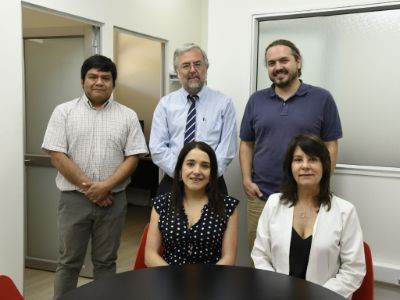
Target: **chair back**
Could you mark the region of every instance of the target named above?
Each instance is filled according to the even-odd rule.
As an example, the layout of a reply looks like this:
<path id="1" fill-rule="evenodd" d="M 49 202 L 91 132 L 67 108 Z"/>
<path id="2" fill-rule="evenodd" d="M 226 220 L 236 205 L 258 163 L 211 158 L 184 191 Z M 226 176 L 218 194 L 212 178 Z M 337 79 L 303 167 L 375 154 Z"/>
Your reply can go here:
<path id="1" fill-rule="evenodd" d="M 145 247 L 147 239 L 147 235 L 149 227 L 149 222 L 144 228 L 142 235 L 140 239 L 139 246 L 138 248 L 136 258 L 133 267 L 134 270 L 140 269 L 147 268 L 146 264 L 145 263 Z"/>
<path id="2" fill-rule="evenodd" d="M 358 290 L 355 291 L 352 297 L 352 300 L 373 300 L 374 298 L 374 282 L 373 267 L 372 256 L 371 251 L 369 246 L 365 241 L 364 243 L 364 247 L 366 266 L 366 274 L 361 285 Z"/>
<path id="3" fill-rule="evenodd" d="M 15 300 L 23 300 L 23 298 L 12 280 L 12 279 L 5 275 L 0 275 L 0 299 Z"/>

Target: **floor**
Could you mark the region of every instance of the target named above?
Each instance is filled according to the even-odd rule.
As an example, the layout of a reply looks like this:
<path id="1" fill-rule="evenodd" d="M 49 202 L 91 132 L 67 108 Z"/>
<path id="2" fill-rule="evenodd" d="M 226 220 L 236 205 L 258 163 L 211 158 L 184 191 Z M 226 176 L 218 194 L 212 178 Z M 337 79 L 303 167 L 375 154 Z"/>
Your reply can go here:
<path id="1" fill-rule="evenodd" d="M 151 208 L 142 206 L 128 205 L 127 217 L 123 233 L 122 235 L 120 248 L 118 253 L 117 268 L 117 272 L 124 272 L 132 269 L 133 262 L 136 256 L 136 252 L 139 240 L 144 227 L 149 221 Z M 53 295 L 53 287 L 54 273 L 52 272 L 30 269 L 25 269 L 24 291 L 24 300 L 50 300 Z M 92 279 L 80 277 L 78 283 L 80 285 L 90 282 Z"/>

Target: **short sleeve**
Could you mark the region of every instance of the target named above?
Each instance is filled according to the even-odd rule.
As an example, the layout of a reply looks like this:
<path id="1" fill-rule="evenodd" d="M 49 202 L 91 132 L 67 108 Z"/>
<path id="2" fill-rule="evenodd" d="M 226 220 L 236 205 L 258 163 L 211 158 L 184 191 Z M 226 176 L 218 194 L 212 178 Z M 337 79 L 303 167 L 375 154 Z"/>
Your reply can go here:
<path id="1" fill-rule="evenodd" d="M 240 127 L 240 139 L 244 141 L 254 141 L 255 139 L 255 135 L 253 123 L 253 95 L 248 101 L 245 108 Z"/>
<path id="2" fill-rule="evenodd" d="M 225 196 L 224 201 L 227 218 L 229 218 L 234 212 L 240 201 L 234 198 L 229 196 Z"/>
<path id="3" fill-rule="evenodd" d="M 131 111 L 129 122 L 129 127 L 128 131 L 127 142 L 125 146 L 124 153 L 125 156 L 136 155 L 144 155 L 148 154 L 148 151 L 145 139 L 136 113 Z"/>
<path id="4" fill-rule="evenodd" d="M 160 215 L 164 215 L 169 208 L 170 203 L 171 199 L 171 193 L 167 193 L 165 194 L 159 195 L 154 198 L 153 199 L 153 206 L 158 214 Z"/>
<path id="5" fill-rule="evenodd" d="M 331 94 L 329 92 L 326 104 L 324 108 L 323 117 L 323 121 L 321 131 L 321 140 L 326 141 L 336 140 L 342 137 L 342 130 L 340 118 L 338 110 L 335 102 Z"/>
<path id="6" fill-rule="evenodd" d="M 42 146 L 42 149 L 66 153 L 68 152 L 68 145 L 66 133 L 66 123 L 67 113 L 65 109 L 64 110 L 65 105 L 58 105 L 54 110 L 50 118 L 45 134 Z"/>

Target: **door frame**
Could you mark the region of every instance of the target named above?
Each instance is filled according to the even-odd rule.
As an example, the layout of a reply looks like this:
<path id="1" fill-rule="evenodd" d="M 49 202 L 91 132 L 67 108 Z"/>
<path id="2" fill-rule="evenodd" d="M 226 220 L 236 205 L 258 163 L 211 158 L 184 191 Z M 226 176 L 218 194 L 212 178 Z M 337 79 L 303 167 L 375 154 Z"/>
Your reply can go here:
<path id="1" fill-rule="evenodd" d="M 48 20 L 48 26 L 44 29 L 39 29 L 25 30 L 24 23 L 24 13 L 22 17 L 23 38 L 28 39 L 39 38 L 37 39 L 56 38 L 67 38 L 79 36 L 84 36 L 85 44 L 85 56 L 96 54 L 101 52 L 101 29 L 102 23 L 77 16 L 35 5 L 28 3 L 22 2 L 21 9 L 26 10 L 39 16 L 43 16 L 43 19 Z M 45 154 L 41 155 L 32 155 L 27 153 L 26 140 L 27 136 L 26 127 L 26 92 L 25 88 L 26 82 L 25 73 L 24 71 L 23 86 L 24 108 L 23 112 L 24 116 L 23 131 L 24 159 L 25 163 L 24 176 L 24 217 L 25 221 L 24 236 L 24 257 L 25 265 L 27 258 L 27 243 L 28 239 L 27 232 L 27 223 L 26 219 L 28 214 L 27 209 L 28 194 L 27 193 L 27 167 L 31 166 L 52 167 L 49 156 Z M 82 25 L 81 29 L 76 28 L 77 32 L 74 34 L 72 27 L 64 26 L 62 28 L 51 22 L 58 19 L 69 20 L 73 23 Z M 41 268 L 45 270 L 55 270 L 56 263 L 44 260 L 42 261 L 33 262 L 33 267 Z M 92 267 L 90 259 L 90 255 L 86 255 L 84 266 L 80 275 L 83 276 L 91 277 Z M 25 58 L 23 58 L 23 63 L 25 66 Z M 83 33 L 81 32 L 83 27 L 85 27 Z M 77 69 L 77 74 L 80 72 Z M 89 246 L 87 251 L 90 251 Z"/>

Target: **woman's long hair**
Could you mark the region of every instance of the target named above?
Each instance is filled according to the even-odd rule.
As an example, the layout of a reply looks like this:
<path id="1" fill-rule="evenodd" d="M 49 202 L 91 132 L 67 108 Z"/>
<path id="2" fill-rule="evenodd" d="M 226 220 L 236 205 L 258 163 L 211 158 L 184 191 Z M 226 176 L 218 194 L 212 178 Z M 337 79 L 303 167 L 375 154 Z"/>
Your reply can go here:
<path id="1" fill-rule="evenodd" d="M 281 200 L 293 206 L 295 205 L 298 199 L 297 190 L 297 183 L 294 178 L 292 172 L 292 164 L 294 152 L 297 147 L 301 148 L 302 151 L 309 156 L 318 157 L 321 161 L 323 170 L 322 177 L 320 181 L 320 190 L 315 200 L 320 204 L 326 204 L 328 211 L 331 206 L 332 193 L 330 191 L 330 186 L 331 164 L 330 154 L 324 142 L 317 136 L 308 134 L 304 134 L 294 137 L 289 145 L 284 157 L 283 172 L 284 171 L 281 188 Z"/>
<path id="2" fill-rule="evenodd" d="M 210 160 L 210 173 L 209 182 L 206 188 L 206 192 L 208 197 L 208 206 L 222 217 L 226 217 L 223 195 L 219 192 L 217 183 L 218 177 L 218 168 L 217 159 L 214 151 L 207 143 L 199 141 L 194 141 L 185 145 L 180 152 L 175 168 L 173 182 L 171 200 L 171 210 L 178 214 L 183 206 L 184 190 L 184 184 L 181 178 L 181 172 L 184 161 L 189 152 L 194 149 L 198 149 L 206 153 Z"/>

